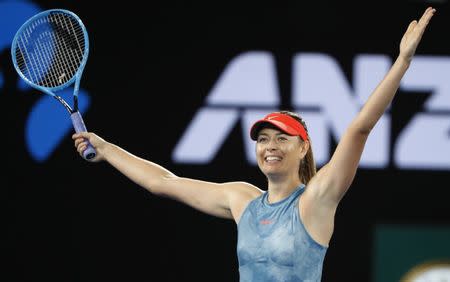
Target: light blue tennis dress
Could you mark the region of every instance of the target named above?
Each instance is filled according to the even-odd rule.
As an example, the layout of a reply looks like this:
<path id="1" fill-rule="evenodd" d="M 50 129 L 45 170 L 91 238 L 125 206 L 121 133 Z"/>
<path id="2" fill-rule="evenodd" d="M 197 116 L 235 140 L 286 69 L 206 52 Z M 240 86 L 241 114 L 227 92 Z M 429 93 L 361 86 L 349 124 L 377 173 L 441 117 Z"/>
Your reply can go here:
<path id="1" fill-rule="evenodd" d="M 244 211 L 238 224 L 238 237 L 237 252 L 239 264 L 240 282 L 262 282 L 321 281 L 323 263 L 327 248 L 315 242 L 307 232 L 300 218 L 298 204 L 299 198 L 305 189 L 305 185 L 300 185 L 290 196 L 278 202 L 272 204 L 268 203 L 268 193 L 264 191 L 262 195 L 251 201 Z"/>

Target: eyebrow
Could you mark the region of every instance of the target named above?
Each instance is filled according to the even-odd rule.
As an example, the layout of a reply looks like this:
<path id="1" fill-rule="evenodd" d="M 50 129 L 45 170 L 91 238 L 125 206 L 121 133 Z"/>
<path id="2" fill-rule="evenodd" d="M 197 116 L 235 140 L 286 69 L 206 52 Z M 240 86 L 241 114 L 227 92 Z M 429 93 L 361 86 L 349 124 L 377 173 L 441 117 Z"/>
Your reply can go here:
<path id="1" fill-rule="evenodd" d="M 286 135 L 290 136 L 288 134 L 283 132 L 279 132 L 279 133 L 274 134 L 278 136 L 279 135 Z M 259 133 L 258 136 L 263 135 L 267 136 L 270 134 L 264 133 Z"/>

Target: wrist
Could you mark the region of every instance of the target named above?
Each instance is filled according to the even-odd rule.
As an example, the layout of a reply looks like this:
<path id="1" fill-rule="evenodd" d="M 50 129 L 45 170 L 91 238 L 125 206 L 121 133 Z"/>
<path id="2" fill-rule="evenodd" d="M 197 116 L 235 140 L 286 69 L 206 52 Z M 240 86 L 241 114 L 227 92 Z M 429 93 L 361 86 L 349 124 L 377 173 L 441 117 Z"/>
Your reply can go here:
<path id="1" fill-rule="evenodd" d="M 111 153 L 114 149 L 114 144 L 110 143 L 105 141 L 104 144 L 103 144 L 97 148 L 98 150 L 101 154 L 105 160 L 109 160 L 107 159 L 110 157 Z"/>
<path id="2" fill-rule="evenodd" d="M 406 57 L 400 54 L 397 58 L 396 62 L 398 62 L 398 63 L 407 67 L 409 67 L 409 66 L 411 63 L 413 57 L 412 56 L 410 57 Z"/>

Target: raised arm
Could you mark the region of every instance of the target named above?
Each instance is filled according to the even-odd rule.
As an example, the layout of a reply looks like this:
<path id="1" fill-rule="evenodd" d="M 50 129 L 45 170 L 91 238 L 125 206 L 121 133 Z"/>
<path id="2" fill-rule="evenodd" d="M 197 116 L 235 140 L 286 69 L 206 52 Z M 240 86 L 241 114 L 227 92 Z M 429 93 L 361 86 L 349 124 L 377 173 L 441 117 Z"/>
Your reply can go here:
<path id="1" fill-rule="evenodd" d="M 409 25 L 401 40 L 399 54 L 389 71 L 375 89 L 353 121 L 351 123 L 342 137 L 331 159 L 318 173 L 315 181 L 322 198 L 332 205 L 337 204 L 346 192 L 354 178 L 365 144 L 369 134 L 392 100 L 397 91 L 401 80 L 407 70 L 414 55 L 417 47 L 430 20 L 435 12 L 435 9 L 428 7 L 418 22 L 414 20 Z"/>
<path id="2" fill-rule="evenodd" d="M 219 217 L 238 220 L 242 209 L 247 199 L 251 199 L 260 193 L 259 189 L 252 185 L 244 182 L 215 183 L 180 177 L 159 165 L 131 154 L 118 146 L 108 142 L 93 133 L 84 132 L 72 135 L 75 142 L 75 146 L 80 154 L 86 149 L 86 144 L 85 139 L 88 139 L 97 152 L 97 156 L 92 160 L 95 162 L 105 160 L 115 168 L 131 180 L 156 195 L 167 197 L 177 200 L 205 213 Z"/>

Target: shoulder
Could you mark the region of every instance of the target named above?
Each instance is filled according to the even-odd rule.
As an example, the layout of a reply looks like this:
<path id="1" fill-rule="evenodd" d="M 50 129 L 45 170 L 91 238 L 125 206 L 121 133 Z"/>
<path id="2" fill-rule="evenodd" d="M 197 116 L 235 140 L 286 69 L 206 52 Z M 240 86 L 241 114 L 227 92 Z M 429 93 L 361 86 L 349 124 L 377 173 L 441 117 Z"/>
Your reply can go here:
<path id="1" fill-rule="evenodd" d="M 259 196 L 264 192 L 256 186 L 247 182 L 239 181 L 235 181 L 237 182 L 228 182 L 223 184 L 226 192 L 231 196 L 236 196 L 246 198 L 255 198 Z"/>
<path id="2" fill-rule="evenodd" d="M 229 183 L 222 184 L 226 186 L 225 190 L 228 196 L 229 202 L 229 206 L 234 219 L 237 224 L 241 216 L 245 209 L 251 201 L 263 194 L 263 191 L 257 187 L 249 183 L 245 182 L 229 182 Z"/>
<path id="3" fill-rule="evenodd" d="M 306 186 L 305 193 L 304 193 L 306 197 L 309 197 L 316 200 L 320 200 L 320 199 L 325 197 L 328 189 L 331 185 L 332 186 L 329 180 L 329 177 L 327 176 L 329 168 L 328 167 L 328 163 L 321 168 L 317 171 L 317 172 L 310 180 Z"/>

